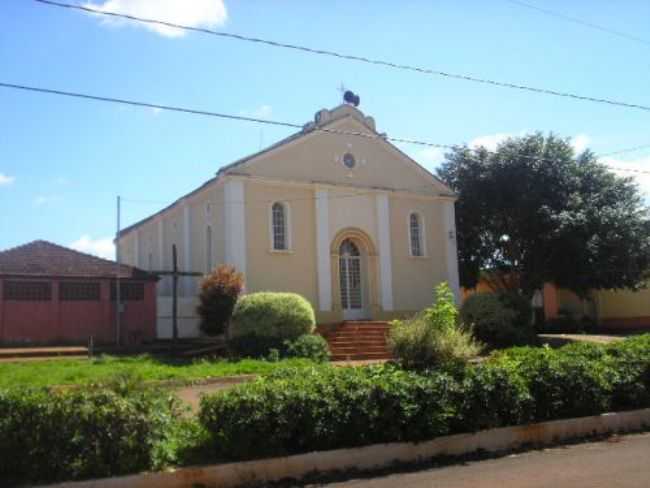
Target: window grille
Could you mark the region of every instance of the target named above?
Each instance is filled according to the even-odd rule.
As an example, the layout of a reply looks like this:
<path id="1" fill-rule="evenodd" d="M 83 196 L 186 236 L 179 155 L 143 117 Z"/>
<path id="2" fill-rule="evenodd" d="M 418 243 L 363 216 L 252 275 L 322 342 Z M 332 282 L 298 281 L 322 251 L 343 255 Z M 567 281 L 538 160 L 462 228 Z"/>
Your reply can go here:
<path id="1" fill-rule="evenodd" d="M 286 214 L 285 206 L 281 203 L 277 202 L 272 205 L 272 224 L 273 246 L 273 250 L 284 250 L 288 249 L 287 243 Z"/>
<path id="2" fill-rule="evenodd" d="M 100 284 L 97 282 L 60 282 L 60 291 L 59 296 L 61 301 L 100 301 Z"/>
<path id="3" fill-rule="evenodd" d="M 3 289 L 3 296 L 4 300 L 31 301 L 50 301 L 52 297 L 52 288 L 50 282 L 28 281 L 5 281 Z"/>
<path id="4" fill-rule="evenodd" d="M 129 301 L 140 301 L 144 300 L 144 283 L 122 282 L 121 280 L 120 285 L 120 302 Z M 111 282 L 111 300 L 115 301 L 117 298 L 116 282 Z"/>
<path id="5" fill-rule="evenodd" d="M 422 247 L 422 234 L 420 218 L 418 214 L 412 213 L 410 216 L 410 236 L 411 256 L 423 256 Z"/>

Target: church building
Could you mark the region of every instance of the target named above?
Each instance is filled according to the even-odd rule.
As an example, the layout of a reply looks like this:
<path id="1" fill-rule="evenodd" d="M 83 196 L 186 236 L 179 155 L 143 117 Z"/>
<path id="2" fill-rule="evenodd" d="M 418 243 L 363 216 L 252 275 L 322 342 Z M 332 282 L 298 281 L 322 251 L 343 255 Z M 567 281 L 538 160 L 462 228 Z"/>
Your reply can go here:
<path id="1" fill-rule="evenodd" d="M 122 262 L 148 270 L 170 270 L 172 245 L 177 246 L 179 270 L 206 272 L 223 263 L 232 264 L 245 275 L 246 293 L 261 291 L 289 291 L 299 293 L 312 303 L 319 324 L 332 324 L 347 320 L 387 320 L 415 313 L 432 303 L 434 286 L 446 280 L 459 299 L 459 288 L 454 207 L 456 196 L 446 185 L 377 132 L 373 118 L 362 113 L 353 103 L 345 103 L 331 110 L 321 109 L 300 131 L 260 151 L 221 168 L 212 179 L 159 212 L 121 231 L 118 242 Z M 191 337 L 199 334 L 196 313 L 198 279 L 188 277 L 180 279 L 180 336 Z M 170 337 L 171 286 L 168 277 L 158 282 L 158 337 Z"/>

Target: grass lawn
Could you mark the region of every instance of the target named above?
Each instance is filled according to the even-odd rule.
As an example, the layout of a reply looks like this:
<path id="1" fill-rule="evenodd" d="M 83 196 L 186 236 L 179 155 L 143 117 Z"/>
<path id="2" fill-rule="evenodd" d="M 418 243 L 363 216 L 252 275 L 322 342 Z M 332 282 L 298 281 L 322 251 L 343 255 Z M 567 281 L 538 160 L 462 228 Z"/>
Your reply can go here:
<path id="1" fill-rule="evenodd" d="M 267 374 L 279 368 L 288 366 L 303 367 L 313 365 L 311 361 L 304 359 L 289 359 L 277 362 L 248 359 L 233 361 L 220 360 L 216 361 L 199 360 L 191 361 L 170 360 L 143 355 L 134 357 L 124 357 L 102 356 L 92 360 L 80 359 L 65 359 L 0 363 L 0 388 L 21 387 L 33 387 L 74 384 L 85 384 L 102 381 L 121 373 L 132 373 L 146 381 L 174 380 L 189 381 L 209 378 L 249 374 Z"/>

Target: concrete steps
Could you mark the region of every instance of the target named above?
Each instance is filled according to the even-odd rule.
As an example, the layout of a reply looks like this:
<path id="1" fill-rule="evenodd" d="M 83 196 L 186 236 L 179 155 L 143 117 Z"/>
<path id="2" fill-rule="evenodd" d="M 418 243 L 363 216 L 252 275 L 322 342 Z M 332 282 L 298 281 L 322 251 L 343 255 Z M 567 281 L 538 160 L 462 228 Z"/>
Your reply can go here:
<path id="1" fill-rule="evenodd" d="M 390 327 L 387 322 L 369 321 L 346 321 L 337 326 L 332 330 L 323 334 L 327 341 L 330 349 L 332 361 L 378 360 L 388 360 L 392 358 L 386 343 L 386 336 Z"/>

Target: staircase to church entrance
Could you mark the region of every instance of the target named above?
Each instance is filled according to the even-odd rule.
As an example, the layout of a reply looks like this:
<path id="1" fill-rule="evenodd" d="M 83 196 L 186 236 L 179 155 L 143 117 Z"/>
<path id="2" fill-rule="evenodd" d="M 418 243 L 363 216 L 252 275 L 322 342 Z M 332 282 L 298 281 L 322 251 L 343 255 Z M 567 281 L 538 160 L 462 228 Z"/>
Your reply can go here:
<path id="1" fill-rule="evenodd" d="M 332 330 L 322 333 L 329 345 L 332 361 L 367 360 L 390 360 L 392 356 L 387 347 L 386 338 L 390 326 L 388 322 L 374 321 L 345 321 Z"/>

